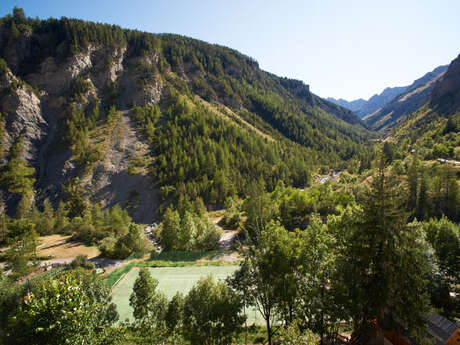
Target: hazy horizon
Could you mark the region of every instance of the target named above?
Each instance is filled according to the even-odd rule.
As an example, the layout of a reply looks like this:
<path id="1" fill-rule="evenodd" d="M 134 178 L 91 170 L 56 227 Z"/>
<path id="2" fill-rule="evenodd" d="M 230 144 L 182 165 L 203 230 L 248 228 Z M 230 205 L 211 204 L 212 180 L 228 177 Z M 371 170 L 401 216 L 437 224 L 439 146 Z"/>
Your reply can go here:
<path id="1" fill-rule="evenodd" d="M 0 5 L 0 16 L 10 13 L 14 6 L 22 7 L 27 16 L 43 19 L 63 16 L 118 25 L 122 27 L 157 33 L 174 33 L 233 48 L 257 60 L 262 69 L 278 75 L 302 80 L 310 86 L 311 91 L 324 98 L 332 97 L 350 100 L 361 98 L 366 99 L 388 87 L 409 85 L 412 81 L 439 66 L 449 64 L 460 52 L 460 23 L 455 16 L 460 10 L 460 2 L 445 0 L 437 2 L 423 1 L 387 1 L 383 3 L 370 3 L 366 1 L 312 1 L 290 0 L 282 2 L 257 0 L 247 3 L 242 0 L 236 0 L 228 3 L 205 0 L 200 2 L 159 0 L 154 2 L 143 0 L 127 2 L 119 0 L 64 2 L 49 0 L 40 1 L 40 6 L 33 0 L 17 1 L 5 0 Z"/>

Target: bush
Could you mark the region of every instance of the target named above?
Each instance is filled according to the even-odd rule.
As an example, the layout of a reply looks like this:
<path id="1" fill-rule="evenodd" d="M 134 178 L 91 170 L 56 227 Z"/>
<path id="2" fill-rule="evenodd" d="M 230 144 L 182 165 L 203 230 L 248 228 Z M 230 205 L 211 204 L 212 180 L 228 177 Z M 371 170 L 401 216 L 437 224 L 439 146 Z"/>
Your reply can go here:
<path id="1" fill-rule="evenodd" d="M 1 58 L 0 59 L 0 74 L 6 73 L 8 70 L 8 66 L 5 60 Z"/>
<path id="2" fill-rule="evenodd" d="M 88 256 L 86 255 L 79 255 L 70 263 L 70 267 L 73 269 L 75 269 L 79 267 L 87 269 L 94 269 L 95 265 L 92 262 L 88 261 Z"/>
<path id="3" fill-rule="evenodd" d="M 124 259 L 135 253 L 137 257 L 142 257 L 147 251 L 147 245 L 145 237 L 143 231 L 135 224 L 133 223 L 129 225 L 129 230 L 127 234 L 117 239 L 113 238 L 105 238 L 101 243 L 101 250 L 104 256 L 114 258 L 120 259 Z"/>

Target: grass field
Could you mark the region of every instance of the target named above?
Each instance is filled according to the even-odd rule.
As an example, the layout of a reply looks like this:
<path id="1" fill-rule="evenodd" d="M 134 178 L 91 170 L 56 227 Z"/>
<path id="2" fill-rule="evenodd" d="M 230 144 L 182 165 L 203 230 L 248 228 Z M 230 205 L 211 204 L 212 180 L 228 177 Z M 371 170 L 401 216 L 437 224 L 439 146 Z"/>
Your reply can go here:
<path id="1" fill-rule="evenodd" d="M 184 267 L 150 267 L 149 270 L 153 277 L 159 280 L 158 289 L 164 293 L 170 299 L 178 292 L 182 292 L 185 296 L 199 279 L 208 275 L 212 275 L 215 280 L 223 280 L 234 272 L 239 266 L 186 266 Z M 132 309 L 129 305 L 129 300 L 135 280 L 138 276 L 139 271 L 139 267 L 134 267 L 124 276 L 123 276 L 113 289 L 112 294 L 113 300 L 117 307 L 120 317 L 120 321 L 124 321 L 132 318 Z M 255 309 L 247 311 L 248 319 L 248 324 L 256 323 L 263 324 L 263 320 Z"/>
<path id="2" fill-rule="evenodd" d="M 75 242 L 71 241 L 71 236 L 65 236 L 56 234 L 56 235 L 45 236 L 39 238 L 40 244 L 38 248 L 38 256 L 50 257 L 55 260 L 64 259 L 69 259 L 74 258 L 79 255 L 87 255 L 89 259 L 98 256 L 100 253 L 99 249 L 95 246 L 87 246 L 79 242 Z"/>

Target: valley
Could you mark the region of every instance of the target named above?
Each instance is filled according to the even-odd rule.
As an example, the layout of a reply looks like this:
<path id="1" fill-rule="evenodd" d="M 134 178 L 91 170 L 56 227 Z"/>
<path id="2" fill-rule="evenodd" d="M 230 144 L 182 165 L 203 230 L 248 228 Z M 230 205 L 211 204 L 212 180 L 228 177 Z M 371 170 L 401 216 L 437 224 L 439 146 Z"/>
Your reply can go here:
<path id="1" fill-rule="evenodd" d="M 345 101 L 317 96 L 304 81 L 277 76 L 260 68 L 256 60 L 233 49 L 176 34 L 156 34 L 66 17 L 43 19 L 27 17 L 22 9 L 14 7 L 13 12 L 0 18 L 0 344 L 188 344 L 193 345 L 270 344 L 370 345 L 390 342 L 394 345 L 420 344 L 434 340 L 445 344 L 432 330 L 432 320 L 440 320 L 452 329 L 452 340 L 460 317 L 460 55 L 448 65 L 438 67 L 407 86 L 388 88 L 367 100 Z"/>

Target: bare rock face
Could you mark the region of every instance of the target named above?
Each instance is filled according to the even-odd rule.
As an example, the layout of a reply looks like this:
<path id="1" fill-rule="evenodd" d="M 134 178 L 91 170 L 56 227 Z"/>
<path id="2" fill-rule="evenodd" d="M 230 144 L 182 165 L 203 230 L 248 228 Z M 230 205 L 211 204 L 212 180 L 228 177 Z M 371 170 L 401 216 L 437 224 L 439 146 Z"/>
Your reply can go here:
<path id="1" fill-rule="evenodd" d="M 134 104 L 140 104 L 138 105 L 146 104 L 153 105 L 157 104 L 160 100 L 162 92 L 162 86 L 160 82 L 156 81 L 152 84 L 150 84 L 143 88 L 142 91 L 138 92 L 134 95 L 133 100 Z"/>
<path id="2" fill-rule="evenodd" d="M 46 134 L 47 123 L 42 115 L 40 100 L 30 88 L 23 84 L 8 71 L 3 77 L 0 83 L 0 90 L 9 88 L 9 93 L 0 100 L 0 110 L 5 116 L 7 133 L 6 136 L 6 147 L 7 149 L 17 140 L 20 135 L 24 135 L 24 154 L 23 158 L 32 161 L 37 157 L 40 142 Z"/>
<path id="3" fill-rule="evenodd" d="M 138 58 L 134 58 L 126 62 L 127 67 L 124 71 L 120 79 L 120 83 L 121 97 L 125 104 L 131 104 L 142 105 L 147 104 L 151 105 L 158 104 L 164 92 L 162 83 L 160 78 L 154 77 L 152 79 L 152 74 L 149 75 L 149 81 L 147 82 L 142 81 L 146 76 L 144 69 L 138 66 L 145 65 L 153 69 L 154 71 L 159 60 L 159 55 L 155 53 L 149 56 Z"/>
<path id="4" fill-rule="evenodd" d="M 93 191 L 93 196 L 105 206 L 112 207 L 117 204 L 123 205 L 128 208 L 133 219 L 138 222 L 151 223 L 155 220 L 156 215 L 157 195 L 156 191 L 151 189 L 152 181 L 146 171 L 130 174 L 128 167 L 132 159 L 143 155 L 147 156 L 149 151 L 149 145 L 143 141 L 141 134 L 136 130 L 134 120 L 130 118 L 129 111 L 122 111 L 121 116 L 111 130 L 110 134 L 106 139 L 107 143 L 103 158 L 96 163 L 92 173 L 84 178 L 81 182 L 85 189 Z"/>
<path id="5" fill-rule="evenodd" d="M 92 67 L 91 54 L 95 49 L 93 46 L 89 46 L 85 52 L 69 57 L 63 65 L 59 65 L 53 57 L 49 57 L 44 60 L 40 66 L 40 72 L 28 76 L 28 80 L 30 84 L 51 94 L 58 94 L 70 87 L 72 80 L 86 72 Z"/>
<path id="6" fill-rule="evenodd" d="M 116 81 L 123 70 L 123 62 L 125 58 L 126 51 L 126 47 L 116 49 L 104 48 L 95 49 L 92 53 L 90 58 L 94 67 L 92 75 L 92 80 L 94 84 L 98 89 L 102 89 L 104 87 L 109 83 L 112 83 Z"/>
<path id="7" fill-rule="evenodd" d="M 24 42 L 7 48 L 11 57 L 6 57 L 7 63 L 18 73 L 9 71 L 0 75 L 0 111 L 5 117 L 6 134 L 3 140 L 7 151 L 21 134 L 24 138 L 24 151 L 23 158 L 36 168 L 37 188 L 53 201 L 59 201 L 62 185 L 74 177 L 79 177 L 80 185 L 86 189 L 89 199 L 100 201 L 104 206 L 109 207 L 119 204 L 127 208 L 135 221 L 146 223 L 154 222 L 158 200 L 157 191 L 152 189 L 153 183 L 146 171 L 128 173 L 129 161 L 143 153 L 148 157 L 149 147 L 143 140 L 127 110 L 131 105 L 158 104 L 165 91 L 160 77 L 154 72 L 147 75 L 145 71 L 158 71 L 159 53 L 154 53 L 149 56 L 137 57 L 130 56 L 126 47 L 111 47 L 90 45 L 81 52 L 63 59 L 61 54 L 45 57 L 39 62 L 34 70 L 21 70 L 20 65 L 27 62 L 29 51 L 26 38 L 21 38 Z M 91 171 L 83 174 L 71 147 L 62 136 L 66 134 L 66 122 L 69 107 L 74 106 L 87 114 L 91 114 L 93 105 L 98 103 L 106 97 L 107 87 L 116 84 L 118 108 L 125 109 L 113 129 L 101 122 L 89 140 L 92 147 L 102 147 L 103 155 L 94 165 Z M 101 107 L 102 117 L 105 110 Z M 85 85 L 82 90 L 78 85 Z"/>

